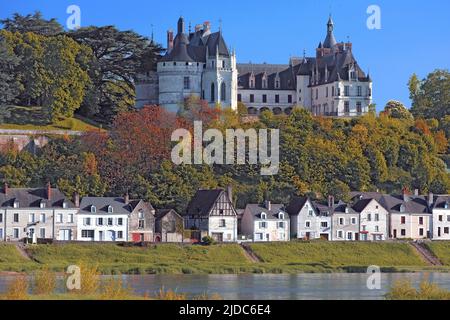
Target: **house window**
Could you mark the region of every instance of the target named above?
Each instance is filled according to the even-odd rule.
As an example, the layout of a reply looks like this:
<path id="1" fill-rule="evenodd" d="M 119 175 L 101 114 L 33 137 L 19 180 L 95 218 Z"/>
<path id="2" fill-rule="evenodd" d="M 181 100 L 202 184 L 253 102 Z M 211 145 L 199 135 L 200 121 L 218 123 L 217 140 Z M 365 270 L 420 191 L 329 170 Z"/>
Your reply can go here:
<path id="1" fill-rule="evenodd" d="M 423 225 L 424 223 L 424 218 L 423 217 L 419 217 L 419 225 Z"/>
<path id="2" fill-rule="evenodd" d="M 219 226 L 219 227 L 223 228 L 226 227 L 226 220 L 224 219 L 220 219 Z"/>
<path id="3" fill-rule="evenodd" d="M 90 226 L 91 224 L 91 218 L 84 218 L 83 220 L 83 224 L 87 226 Z"/>
<path id="4" fill-rule="evenodd" d="M 255 99 L 254 98 L 254 94 L 250 94 L 250 103 L 254 103 Z"/>
<path id="5" fill-rule="evenodd" d="M 356 225 L 357 219 L 354 217 L 351 218 L 351 223 L 352 225 Z"/>
<path id="6" fill-rule="evenodd" d="M 145 220 L 139 220 L 138 223 L 138 228 L 140 229 L 144 229 L 145 227 Z"/>
<path id="7" fill-rule="evenodd" d="M 358 102 L 356 103 L 357 113 L 362 113 L 362 104 L 361 102 Z"/>
<path id="8" fill-rule="evenodd" d="M 94 238 L 94 230 L 82 230 L 82 238 Z"/>
<path id="9" fill-rule="evenodd" d="M 262 97 L 262 99 L 263 103 L 267 103 L 267 96 L 265 93 Z"/>
<path id="10" fill-rule="evenodd" d="M 68 214 L 67 218 L 67 222 L 69 223 L 73 223 L 74 221 L 74 215 L 72 214 Z"/>
<path id="11" fill-rule="evenodd" d="M 316 89 L 316 101 L 318 98 L 318 89 Z"/>
<path id="12" fill-rule="evenodd" d="M 40 238 L 45 239 L 46 237 L 46 229 L 44 228 L 40 228 Z"/>
<path id="13" fill-rule="evenodd" d="M 442 222 L 443 222 L 443 215 L 439 215 L 439 221 Z M 1 221 L 0 220 L 0 222 L 1 222 Z"/>
<path id="14" fill-rule="evenodd" d="M 108 221 L 108 226 L 112 226 L 113 224 L 113 218 L 108 218 L 107 223 Z"/>
<path id="15" fill-rule="evenodd" d="M 445 234 L 449 234 L 449 227 L 444 227 L 444 232 Z"/>
<path id="16" fill-rule="evenodd" d="M 292 95 L 288 95 L 288 103 L 291 104 L 292 102 Z"/>
<path id="17" fill-rule="evenodd" d="M 344 225 L 345 223 L 344 218 L 339 218 L 339 225 Z"/>
<path id="18" fill-rule="evenodd" d="M 40 207 L 41 209 L 46 207 L 46 203 L 42 201 L 41 200 Z"/>
<path id="19" fill-rule="evenodd" d="M 401 218 L 401 224 L 406 224 L 406 218 L 407 217 L 403 216 Z"/>
<path id="20" fill-rule="evenodd" d="M 13 231 L 13 238 L 18 239 L 20 234 L 20 232 L 19 228 L 14 228 Z"/>
<path id="21" fill-rule="evenodd" d="M 349 101 L 345 101 L 344 104 L 344 112 L 348 114 L 349 112 L 350 114 L 350 105 Z"/>
<path id="22" fill-rule="evenodd" d="M 259 224 L 259 228 L 262 229 L 268 228 L 267 227 L 267 222 L 260 222 Z"/>
<path id="23" fill-rule="evenodd" d="M 419 229 L 419 234 L 420 236 L 424 236 L 424 229 L 422 228 Z"/>
<path id="24" fill-rule="evenodd" d="M 226 66 L 224 59 L 222 62 L 222 68 L 225 68 Z"/>
<path id="25" fill-rule="evenodd" d="M 91 206 L 91 213 L 96 213 L 96 207 L 95 206 Z"/>
<path id="26" fill-rule="evenodd" d="M 365 232 L 367 231 L 367 226 L 365 225 L 362 226 L 362 231 Z"/>
<path id="27" fill-rule="evenodd" d="M 284 229 L 284 224 L 285 226 L 284 222 L 279 222 L 278 224 L 278 228 L 283 229 Z"/>
<path id="28" fill-rule="evenodd" d="M 138 219 L 144 219 L 144 213 L 141 209 L 138 213 Z"/>
<path id="29" fill-rule="evenodd" d="M 28 222 L 30 223 L 34 223 L 35 221 L 35 215 L 36 214 L 32 213 L 28 215 L 30 216 L 29 217 Z"/>
<path id="30" fill-rule="evenodd" d="M 68 203 L 64 201 L 63 203 L 63 207 L 64 209 L 68 208 Z"/>
<path id="31" fill-rule="evenodd" d="M 19 214 L 17 213 L 15 213 L 13 217 L 13 221 L 14 223 L 18 223 L 19 221 Z"/>
<path id="32" fill-rule="evenodd" d="M 357 93 L 358 97 L 361 97 L 362 95 L 362 88 L 363 87 L 359 86 L 357 88 Z"/>
<path id="33" fill-rule="evenodd" d="M 284 214 L 280 212 L 279 215 L 279 219 L 284 220 Z"/>
<path id="34" fill-rule="evenodd" d="M 371 213 L 367 214 L 367 221 L 369 221 L 369 223 L 372 219 L 371 218 L 371 214 L 369 214 Z"/>
<path id="35" fill-rule="evenodd" d="M 226 86 L 225 82 L 222 82 L 221 87 L 221 101 L 226 101 Z"/>
<path id="36" fill-rule="evenodd" d="M 379 226 L 375 226 L 375 232 L 379 232 Z"/>
<path id="37" fill-rule="evenodd" d="M 219 215 L 222 215 L 223 217 L 224 213 L 224 209 L 220 209 L 219 211 Z"/>
<path id="38" fill-rule="evenodd" d="M 279 89 L 280 87 L 280 81 L 278 80 L 277 79 L 275 85 L 276 89 Z"/>
<path id="39" fill-rule="evenodd" d="M 3 221 L 3 215 L 4 214 L 0 213 L 0 223 L 4 222 Z"/>
<path id="40" fill-rule="evenodd" d="M 121 226 L 123 225 L 123 218 L 118 218 L 117 223 L 120 227 Z"/>
<path id="41" fill-rule="evenodd" d="M 353 233 L 352 232 L 348 232 L 347 235 L 347 240 L 353 240 Z"/>
<path id="42" fill-rule="evenodd" d="M 263 240 L 263 234 L 261 233 L 256 233 L 255 236 L 255 240 Z"/>
<path id="43" fill-rule="evenodd" d="M 450 215 L 447 216 L 447 221 L 450 222 Z"/>
<path id="44" fill-rule="evenodd" d="M 375 214 L 375 220 L 376 222 L 380 221 L 379 216 L 379 214 Z"/>
<path id="45" fill-rule="evenodd" d="M 406 229 L 401 229 L 401 236 L 406 236 Z"/>
<path id="46" fill-rule="evenodd" d="M 324 228 L 328 228 L 328 222 L 324 221 L 326 222 L 321 222 L 321 227 Z"/>
<path id="47" fill-rule="evenodd" d="M 112 206 L 108 206 L 108 213 L 113 213 L 113 207 Z"/>
<path id="48" fill-rule="evenodd" d="M 19 202 L 18 201 L 14 201 L 13 208 L 19 208 Z"/>
<path id="49" fill-rule="evenodd" d="M 341 239 L 343 238 L 343 231 L 339 230 L 337 233 L 337 237 Z"/>
<path id="50" fill-rule="evenodd" d="M 306 221 L 305 223 L 305 227 L 308 228 L 312 227 L 311 226 L 311 222 L 310 221 Z"/>
<path id="51" fill-rule="evenodd" d="M 261 219 L 263 220 L 267 219 L 267 214 L 265 213 L 261 213 Z"/>
<path id="52" fill-rule="evenodd" d="M 97 220 L 97 224 L 100 226 L 103 226 L 103 218 L 98 218 Z"/>
<path id="53" fill-rule="evenodd" d="M 239 93 L 237 97 L 238 101 L 238 102 L 242 102 L 242 95 L 240 94 Z"/>
<path id="54" fill-rule="evenodd" d="M 42 223 L 46 223 L 46 215 L 45 214 L 41 214 L 40 217 L 40 222 Z"/>
<path id="55" fill-rule="evenodd" d="M 275 95 L 275 103 L 280 103 L 280 96 L 279 95 Z"/>
<path id="56" fill-rule="evenodd" d="M 348 97 L 349 95 L 350 87 L 349 86 L 345 86 L 344 89 L 344 96 Z"/>
<path id="57" fill-rule="evenodd" d="M 118 231 L 117 236 L 118 239 L 123 239 L 123 231 Z"/>
<path id="58" fill-rule="evenodd" d="M 3 228 L 0 228 L 0 240 L 4 239 L 3 238 Z"/>
<path id="59" fill-rule="evenodd" d="M 215 102 L 215 84 L 213 83 L 211 83 L 210 94 L 210 102 Z"/>

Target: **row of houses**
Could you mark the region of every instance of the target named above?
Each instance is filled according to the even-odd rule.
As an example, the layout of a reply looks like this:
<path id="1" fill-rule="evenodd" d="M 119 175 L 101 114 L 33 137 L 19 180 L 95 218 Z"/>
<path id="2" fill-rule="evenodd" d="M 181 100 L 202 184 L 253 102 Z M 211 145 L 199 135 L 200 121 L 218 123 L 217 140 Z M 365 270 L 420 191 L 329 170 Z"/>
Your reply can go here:
<path id="1" fill-rule="evenodd" d="M 234 205 L 231 186 L 225 190 L 199 190 L 189 203 L 185 212 L 181 215 L 172 209 L 155 210 L 151 204 L 141 199 L 130 199 L 128 195 L 121 197 L 80 197 L 75 193 L 70 200 L 59 190 L 48 184 L 46 188 L 9 188 L 6 183 L 0 194 L 0 241 L 21 241 L 25 239 L 41 240 L 103 242 L 187 242 L 198 241 L 207 235 L 219 242 L 255 241 L 289 241 L 293 239 L 323 239 L 331 241 L 382 241 L 390 239 L 419 239 L 450 240 L 450 195 L 436 195 L 420 196 L 417 191 L 413 196 L 404 191 L 402 195 L 390 195 L 374 192 L 352 192 L 350 201 L 336 200 L 331 196 L 324 202 L 305 197 L 294 197 L 287 206 L 266 201 L 262 204 L 247 204 L 245 209 L 236 209 Z"/>

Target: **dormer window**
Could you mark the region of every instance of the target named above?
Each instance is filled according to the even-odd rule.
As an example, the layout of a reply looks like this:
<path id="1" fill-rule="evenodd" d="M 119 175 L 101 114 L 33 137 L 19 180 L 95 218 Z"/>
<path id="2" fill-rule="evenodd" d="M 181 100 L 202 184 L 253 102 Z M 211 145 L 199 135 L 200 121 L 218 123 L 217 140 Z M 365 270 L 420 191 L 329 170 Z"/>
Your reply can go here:
<path id="1" fill-rule="evenodd" d="M 95 206 L 93 204 L 91 207 L 91 213 L 96 213 L 96 211 L 97 211 Z"/>
<path id="2" fill-rule="evenodd" d="M 349 208 L 347 206 L 345 209 L 345 213 L 349 213 Z"/>
<path id="3" fill-rule="evenodd" d="M 66 209 L 68 208 L 68 204 L 65 200 L 62 205 L 63 208 Z"/>
<path id="4" fill-rule="evenodd" d="M 15 209 L 19 208 L 19 201 L 15 200 L 13 204 L 13 208 L 15 208 Z"/>
<path id="5" fill-rule="evenodd" d="M 108 207 L 108 213 L 113 213 L 113 208 L 110 204 Z"/>
<path id="6" fill-rule="evenodd" d="M 404 205 L 401 205 L 400 208 L 400 212 L 403 213 L 407 210 L 406 209 Z"/>
<path id="7" fill-rule="evenodd" d="M 46 208 L 46 203 L 43 201 L 40 202 L 40 207 L 41 209 Z"/>
<path id="8" fill-rule="evenodd" d="M 279 219 L 284 220 L 284 213 L 280 212 L 278 216 L 279 216 Z"/>
<path id="9" fill-rule="evenodd" d="M 267 218 L 267 214 L 265 213 L 261 213 L 261 218 L 262 220 L 266 220 Z"/>
<path id="10" fill-rule="evenodd" d="M 450 207 L 450 203 L 448 200 L 444 205 L 444 209 L 449 209 Z"/>

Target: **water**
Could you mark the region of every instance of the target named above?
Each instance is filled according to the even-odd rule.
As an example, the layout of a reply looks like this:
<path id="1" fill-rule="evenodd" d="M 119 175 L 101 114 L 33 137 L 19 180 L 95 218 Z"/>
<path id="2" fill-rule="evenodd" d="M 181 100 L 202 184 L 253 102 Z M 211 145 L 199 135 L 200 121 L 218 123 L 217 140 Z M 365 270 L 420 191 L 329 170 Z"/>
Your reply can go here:
<path id="1" fill-rule="evenodd" d="M 172 289 L 180 293 L 186 293 L 190 297 L 206 293 L 211 294 L 219 294 L 224 300 L 275 300 L 279 299 L 294 300 L 371 300 L 383 299 L 392 284 L 398 280 L 409 279 L 417 287 L 423 279 L 435 283 L 444 288 L 450 290 L 450 273 L 416 273 L 412 274 L 400 273 L 381 274 L 381 290 L 369 290 L 366 285 L 368 276 L 364 274 L 338 274 L 333 274 L 264 275 L 251 274 L 247 275 L 130 275 L 122 276 L 124 284 L 129 285 L 140 295 L 147 293 L 152 295 L 159 291 L 162 287 L 166 290 Z M 15 276 L 0 276 L 0 293 L 5 290 L 8 283 L 13 280 Z"/>

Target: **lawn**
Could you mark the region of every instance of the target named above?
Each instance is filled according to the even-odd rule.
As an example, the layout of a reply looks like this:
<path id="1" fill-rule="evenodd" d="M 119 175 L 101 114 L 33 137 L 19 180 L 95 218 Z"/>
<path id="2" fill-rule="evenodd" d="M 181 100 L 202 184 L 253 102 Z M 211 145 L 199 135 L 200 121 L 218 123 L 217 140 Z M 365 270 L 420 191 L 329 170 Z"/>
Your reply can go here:
<path id="1" fill-rule="evenodd" d="M 48 113 L 41 107 L 6 106 L 1 109 L 0 119 L 3 119 L 0 125 L 0 129 L 36 130 L 62 130 L 85 131 L 96 129 L 99 129 L 92 121 L 88 121 L 79 117 L 69 118 L 52 123 L 50 122 Z"/>
<path id="2" fill-rule="evenodd" d="M 435 256 L 439 258 L 439 259 L 444 265 L 449 266 L 450 266 L 450 241 L 447 241 L 443 242 L 433 242 L 424 244 L 429 248 L 429 250 L 433 252 Z"/>
<path id="3" fill-rule="evenodd" d="M 27 250 L 31 256 L 40 263 L 58 271 L 64 270 L 68 266 L 82 261 L 97 264 L 101 272 L 106 274 L 127 273 L 203 273 L 239 273 L 248 267 L 251 267 L 250 262 L 245 255 L 243 250 L 237 245 L 193 246 L 186 246 L 171 244 L 152 246 L 146 248 L 136 247 L 123 247 L 115 245 L 96 245 L 88 244 L 84 245 L 72 244 L 65 245 L 52 245 L 31 247 Z"/>
<path id="4" fill-rule="evenodd" d="M 351 242 L 353 243 L 319 242 L 304 243 L 302 242 L 292 242 L 290 243 L 266 244 L 251 244 L 252 249 L 260 259 L 266 263 L 276 264 L 288 266 L 314 265 L 325 268 L 338 268 L 345 267 L 358 269 L 358 267 L 365 267 L 373 265 L 387 268 L 392 267 L 421 266 L 427 266 L 411 246 L 405 243 L 373 243 Z"/>
<path id="5" fill-rule="evenodd" d="M 0 271 L 28 271 L 34 269 L 39 266 L 37 264 L 23 257 L 19 252 L 14 245 L 8 244 L 0 244 Z"/>

